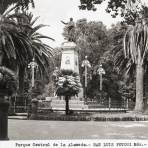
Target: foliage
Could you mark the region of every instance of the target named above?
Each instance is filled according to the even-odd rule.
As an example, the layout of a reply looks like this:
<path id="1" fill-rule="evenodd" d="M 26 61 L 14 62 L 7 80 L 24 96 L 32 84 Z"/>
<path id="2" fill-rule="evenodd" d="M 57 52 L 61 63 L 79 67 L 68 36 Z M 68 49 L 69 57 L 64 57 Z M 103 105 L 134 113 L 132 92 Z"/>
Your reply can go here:
<path id="1" fill-rule="evenodd" d="M 17 82 L 15 73 L 9 69 L 5 67 L 1 66 L 0 69 L 0 88 L 3 94 L 5 90 L 6 92 L 5 96 L 6 95 L 10 96 L 11 95 L 16 91 L 17 87 Z"/>
<path id="2" fill-rule="evenodd" d="M 115 94 L 119 94 L 114 96 L 118 96 L 118 98 L 127 99 L 134 101 L 135 101 L 135 92 L 136 94 L 135 85 L 135 64 L 132 64 L 130 70 L 129 68 L 130 64 L 129 66 L 130 61 L 124 57 L 124 52 L 123 47 L 124 49 L 123 43 L 123 39 L 128 26 L 123 24 L 117 23 L 117 24 L 112 26 L 112 28 L 108 30 L 109 43 L 110 47 L 104 54 L 102 59 L 102 63 L 104 63 L 104 67 L 106 70 L 105 80 L 104 85 L 108 88 L 111 95 L 112 96 Z M 108 82 L 109 80 L 110 82 L 110 83 Z M 109 85 L 112 84 L 114 85 Z"/>
<path id="3" fill-rule="evenodd" d="M 76 39 L 77 37 L 76 43 L 80 50 L 80 64 L 86 55 L 87 55 L 90 62 L 92 66 L 92 67 L 97 64 L 100 59 L 100 58 L 105 50 L 107 49 L 108 45 L 107 33 L 105 25 L 101 22 L 100 21 L 98 22 L 93 21 L 87 22 L 87 20 L 83 19 L 81 19 L 77 21 L 76 26 Z"/>
<path id="4" fill-rule="evenodd" d="M 103 90 L 105 95 L 106 93 L 106 97 L 110 97 L 112 98 L 120 101 L 121 97 L 121 95 L 119 91 L 119 86 L 121 85 L 117 82 L 121 80 L 120 76 L 122 75 L 118 74 L 117 68 L 115 68 L 113 51 L 111 50 L 114 48 L 118 45 L 122 46 L 120 43 L 124 40 L 122 39 L 124 35 L 125 29 L 120 29 L 120 24 L 115 25 L 117 26 L 112 26 L 112 29 L 108 30 L 106 29 L 105 25 L 101 22 L 97 22 L 93 21 L 89 22 L 88 23 L 86 19 L 81 19 L 76 22 L 75 34 L 76 32 L 76 43 L 80 50 L 79 53 L 80 63 L 81 65 L 82 61 L 87 54 L 89 60 L 91 64 L 91 69 L 88 69 L 88 79 L 87 96 L 91 98 L 97 97 L 100 95 L 99 86 L 100 77 L 97 73 L 98 68 L 100 63 L 102 63 L 106 73 L 103 77 Z M 83 70 L 81 67 L 80 75 L 81 73 L 82 83 L 83 81 Z M 122 53 L 123 57 L 125 56 Z"/>
<path id="5" fill-rule="evenodd" d="M 125 58 L 127 58 L 130 62 L 128 66 L 129 70 L 130 69 L 132 64 L 134 63 L 136 66 L 136 103 L 135 110 L 140 112 L 143 111 L 144 107 L 143 95 L 144 77 L 144 69 L 146 69 L 147 65 L 147 60 L 148 50 L 147 46 L 148 40 L 147 35 L 148 37 L 148 28 L 147 24 L 148 24 L 147 18 L 140 20 L 142 19 L 137 20 L 136 25 L 134 26 L 130 26 L 125 35 L 124 40 L 124 50 Z"/>
<path id="6" fill-rule="evenodd" d="M 89 73 L 89 75 L 91 75 L 91 71 L 95 65 L 99 63 L 100 59 L 103 54 L 106 49 L 107 51 L 108 43 L 107 30 L 105 26 L 102 22 L 98 21 L 98 22 L 93 21 L 87 22 L 87 21 L 84 17 L 83 19 L 77 20 L 75 24 L 75 36 L 76 40 L 75 41 L 79 49 L 79 65 L 81 68 L 81 64 L 85 57 L 87 55 L 92 67 L 92 69 L 88 69 Z M 81 69 L 80 74 L 82 78 L 83 76 L 83 69 Z M 65 38 L 65 29 L 63 34 L 64 36 Z"/>
<path id="7" fill-rule="evenodd" d="M 96 65 L 100 64 L 102 56 L 103 56 L 104 52 L 109 50 L 109 41 L 107 29 L 103 23 L 99 21 L 99 22 L 92 21 L 88 22 L 87 21 L 86 19 L 81 19 L 76 22 L 75 32 L 76 38 L 76 43 L 79 49 L 79 60 L 81 66 L 82 61 L 86 55 L 88 56 L 88 60 L 89 60 L 91 64 L 91 68 L 88 68 L 88 91 L 87 95 L 91 98 L 92 98 L 100 93 L 98 89 L 99 81 L 99 76 L 96 76 L 95 71 L 96 73 L 97 67 Z M 83 79 L 84 73 L 82 67 L 80 73 L 83 83 Z"/>
<path id="8" fill-rule="evenodd" d="M 141 65 L 144 65 L 145 62 L 147 62 L 148 48 L 147 49 L 148 37 L 148 28 L 147 23 L 148 23 L 147 19 L 143 20 L 138 20 L 138 21 L 135 26 L 129 26 L 128 30 L 127 31 L 124 38 L 124 50 L 125 58 L 130 59 L 132 60 L 130 61 L 136 64 L 138 64 L 138 61 L 140 61 Z"/>
<path id="9" fill-rule="evenodd" d="M 0 21 L 0 50 L 4 53 L 4 57 L 8 59 L 14 59 L 14 60 L 18 59 L 19 63 L 25 65 L 21 62 L 24 61 L 28 61 L 29 59 L 28 55 L 32 55 L 32 51 L 30 51 L 29 37 L 24 33 L 19 31 L 18 25 L 16 21 L 14 20 L 12 15 L 2 15 Z M 24 58 L 24 54 L 26 55 Z M 21 49 L 23 50 L 20 50 Z"/>
<path id="10" fill-rule="evenodd" d="M 43 42 L 42 39 L 48 39 L 53 41 L 55 40 L 38 32 L 42 27 L 46 27 L 47 26 L 42 24 L 36 25 L 35 24 L 38 19 L 38 17 L 34 18 L 32 13 L 28 13 L 26 12 L 24 13 L 20 13 L 19 16 L 23 16 L 25 15 L 27 21 L 27 25 L 32 29 L 30 29 L 26 27 L 23 28 L 23 32 L 27 33 L 27 36 L 30 37 L 31 48 L 33 52 L 33 56 L 34 56 L 37 63 L 39 67 L 39 71 L 41 76 L 42 77 L 46 75 L 47 77 L 49 72 L 48 69 L 51 64 L 51 60 L 53 65 L 54 64 L 53 59 L 54 53 L 53 48 Z"/>
<path id="11" fill-rule="evenodd" d="M 3 14 L 5 11 L 6 10 L 10 7 L 13 6 L 12 10 L 13 9 L 22 9 L 20 10 L 28 9 L 29 8 L 29 4 L 33 5 L 31 6 L 34 7 L 34 0 L 0 0 L 0 7 L 1 5 L 0 10 L 0 14 Z"/>
<path id="12" fill-rule="evenodd" d="M 1 16 L 0 25 L 0 30 L 1 35 L 0 40 L 0 49 L 3 53 L 3 59 L 2 64 L 12 68 L 15 70 L 19 70 L 19 81 L 23 84 L 24 74 L 28 64 L 33 58 L 34 56 L 36 61 L 39 66 L 40 77 L 48 77 L 48 73 L 49 73 L 48 69 L 51 64 L 50 60 L 52 59 L 53 53 L 53 48 L 47 45 L 42 42 L 42 39 L 48 39 L 53 40 L 52 38 L 45 36 L 39 33 L 38 32 L 39 29 L 45 26 L 46 25 L 39 24 L 41 25 L 35 25 L 35 21 L 36 22 L 38 18 L 34 19 L 32 13 L 29 13 L 25 11 L 21 12 L 22 11 L 15 11 L 17 12 L 13 13 L 5 15 L 5 14 Z M 22 85 L 19 87 L 23 89 L 23 86 Z"/>
<path id="13" fill-rule="evenodd" d="M 136 94 L 135 81 L 131 83 L 128 84 L 125 82 L 123 80 L 119 88 L 119 91 L 121 95 L 124 100 L 129 99 L 127 100 L 131 101 L 135 102 Z"/>
<path id="14" fill-rule="evenodd" d="M 133 27 L 132 25 L 128 26 L 121 26 L 119 32 L 115 33 L 117 43 L 116 41 L 114 45 L 113 43 L 113 49 L 112 47 L 111 53 L 115 56 L 114 59 L 115 66 L 118 67 L 118 72 L 121 72 L 124 77 L 129 80 L 129 84 L 126 84 L 126 85 L 128 89 L 131 85 L 133 89 L 134 90 L 130 89 L 129 93 L 132 94 L 135 90 L 134 84 L 133 86 L 132 83 L 135 84 L 135 79 L 136 77 L 136 105 L 140 106 L 141 103 L 141 107 L 137 107 L 140 108 L 136 110 L 142 110 L 143 98 L 143 87 L 144 71 L 148 70 L 147 69 L 147 23 L 147 18 L 143 17 L 146 19 L 137 19 L 136 23 Z M 141 68 L 141 74 L 139 74 L 139 70 L 137 67 Z M 123 93 L 124 95 L 124 91 L 120 91 Z M 137 96 L 139 94 L 141 94 L 141 96 Z M 124 43 L 123 45 L 123 41 L 124 39 Z M 135 100 L 134 97 L 133 100 Z M 127 92 L 125 89 L 124 90 Z M 140 79 L 140 83 L 139 81 Z M 140 99 L 140 103 L 139 101 Z"/>
<path id="15" fill-rule="evenodd" d="M 54 48 L 54 54 L 53 59 L 54 57 L 54 63 L 55 67 L 60 67 L 61 61 L 62 52 L 61 48 Z"/>
<path id="16" fill-rule="evenodd" d="M 107 5 L 106 12 L 112 14 L 110 15 L 114 18 L 119 15 L 125 19 L 125 23 L 126 22 L 129 24 L 135 24 L 135 22 L 136 18 L 140 16 L 140 15 L 144 13 L 146 14 L 145 11 L 147 8 L 142 2 L 143 1 L 135 0 L 109 0 Z M 101 4 L 105 1 L 108 1 L 106 0 L 80 0 L 80 4 L 81 3 L 79 7 L 82 10 L 86 10 L 84 9 L 96 11 L 97 8 L 94 6 Z"/>
<path id="17" fill-rule="evenodd" d="M 57 95 L 62 96 L 73 96 L 78 94 L 80 90 L 81 86 L 80 79 L 78 74 L 72 71 L 68 70 L 61 70 L 61 72 L 60 70 L 58 74 L 57 72 L 57 79 L 55 79 L 56 83 L 55 81 L 56 88 L 57 92 L 56 90 Z"/>

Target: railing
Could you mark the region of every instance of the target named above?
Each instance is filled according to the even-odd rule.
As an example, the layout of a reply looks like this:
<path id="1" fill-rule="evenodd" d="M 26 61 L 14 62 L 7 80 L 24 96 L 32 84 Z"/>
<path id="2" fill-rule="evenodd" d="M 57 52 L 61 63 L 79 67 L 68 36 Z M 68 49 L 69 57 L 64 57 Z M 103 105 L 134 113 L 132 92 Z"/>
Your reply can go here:
<path id="1" fill-rule="evenodd" d="M 9 110 L 11 111 L 9 112 L 16 113 L 24 113 L 28 111 L 28 110 L 27 106 L 10 106 Z"/>
<path id="2" fill-rule="evenodd" d="M 101 110 L 105 109 L 103 110 L 120 110 L 118 111 L 123 110 L 128 110 L 129 108 L 129 103 L 127 98 L 127 100 L 123 100 L 120 102 L 113 100 L 110 97 L 109 99 L 103 102 L 93 101 L 87 101 L 88 110 L 87 108 L 86 111 L 89 110 L 93 110 L 94 108 L 94 110 L 98 109 L 98 110 L 100 109 Z M 12 104 L 14 105 L 11 105 L 9 110 L 11 111 L 9 112 L 18 113 L 27 113 L 30 109 L 31 111 L 31 106 L 23 105 L 19 104 L 21 105 Z M 52 109 L 52 108 L 47 106 L 43 104 L 41 104 L 45 106 L 40 106 L 39 104 L 38 108 L 38 112 L 42 113 L 51 111 Z"/>
<path id="3" fill-rule="evenodd" d="M 94 100 L 96 101 L 92 100 L 94 101 L 87 101 L 88 108 L 106 108 L 111 109 L 112 108 L 123 109 L 127 109 L 128 111 L 129 105 L 128 99 L 124 100 L 119 100 L 121 101 L 117 100 L 112 100 L 110 97 L 107 101 L 107 98 L 106 100 L 102 102 L 97 100 L 98 101 Z"/>

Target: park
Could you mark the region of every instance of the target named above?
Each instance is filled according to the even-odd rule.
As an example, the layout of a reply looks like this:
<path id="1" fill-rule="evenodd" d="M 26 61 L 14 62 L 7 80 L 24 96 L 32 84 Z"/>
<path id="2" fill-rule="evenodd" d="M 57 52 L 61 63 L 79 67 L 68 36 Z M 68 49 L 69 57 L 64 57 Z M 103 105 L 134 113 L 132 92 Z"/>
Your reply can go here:
<path id="1" fill-rule="evenodd" d="M 71 2 L 64 0 L 67 5 L 62 4 L 61 9 L 55 11 L 60 13 L 56 13 L 47 0 L 43 5 L 43 2 L 34 0 L 16 0 L 6 1 L 0 0 L 0 140 L 32 140 L 65 139 L 144 139 L 148 139 L 148 104 L 148 3 L 137 0 L 120 0 L 119 2 L 114 0 L 76 0 L 80 3 Z M 96 19 L 96 12 L 98 12 L 97 16 L 102 16 L 99 12 L 99 8 L 105 11 L 101 14 L 107 16 L 106 19 L 111 19 L 114 23 L 109 22 L 105 23 L 104 17 Z M 73 9 L 79 13 L 71 16 Z M 40 16 L 36 15 L 41 11 L 45 12 Z M 72 10 L 66 9 L 71 7 L 75 3 Z M 44 11 L 47 9 L 53 16 Z M 94 19 L 90 21 L 89 14 Z M 44 8 L 40 8 L 42 3 Z M 84 17 L 80 16 L 84 13 Z M 52 6 L 57 8 L 57 5 Z M 52 20 L 48 19 L 50 16 Z"/>

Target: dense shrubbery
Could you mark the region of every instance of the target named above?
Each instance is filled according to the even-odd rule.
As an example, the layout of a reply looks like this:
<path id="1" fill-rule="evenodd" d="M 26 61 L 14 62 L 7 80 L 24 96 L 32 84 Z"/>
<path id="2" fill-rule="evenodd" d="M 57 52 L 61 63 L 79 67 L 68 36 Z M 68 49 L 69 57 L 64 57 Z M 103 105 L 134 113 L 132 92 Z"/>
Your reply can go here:
<path id="1" fill-rule="evenodd" d="M 17 89 L 17 85 L 16 74 L 12 71 L 9 69 L 5 67 L 2 67 L 1 65 L 0 70 L 0 87 L 1 93 L 4 93 L 7 97 L 7 95 L 9 96 L 13 94 Z"/>

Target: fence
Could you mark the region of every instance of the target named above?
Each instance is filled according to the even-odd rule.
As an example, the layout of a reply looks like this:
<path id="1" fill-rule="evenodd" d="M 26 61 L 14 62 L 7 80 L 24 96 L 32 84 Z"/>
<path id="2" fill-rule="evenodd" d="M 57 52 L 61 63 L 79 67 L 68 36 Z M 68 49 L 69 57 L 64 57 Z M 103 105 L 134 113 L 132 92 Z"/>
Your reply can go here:
<path id="1" fill-rule="evenodd" d="M 99 111 L 99 109 L 101 110 L 105 109 L 103 110 L 113 110 L 113 109 L 121 111 L 119 110 L 128 110 L 129 108 L 129 106 L 130 102 L 129 104 L 128 99 L 120 101 L 112 100 L 110 97 L 107 101 L 107 98 L 106 101 L 102 102 L 92 101 L 87 101 L 87 103 L 88 109 L 86 109 L 87 111 L 91 110 L 95 109 L 94 110 L 98 109 Z M 17 104 L 15 103 L 12 105 L 10 105 L 10 109 L 9 109 L 10 111 L 8 112 L 15 113 L 27 113 L 30 106 L 28 106 L 28 104 L 23 105 L 18 103 Z M 52 108 L 50 108 L 45 105 L 45 107 L 43 106 L 44 107 L 39 106 L 40 113 L 41 112 L 43 111 L 44 112 L 43 110 L 47 110 L 48 113 L 48 110 L 52 110 Z M 57 109 L 58 111 L 58 108 Z"/>
<path id="2" fill-rule="evenodd" d="M 123 109 L 127 109 L 128 111 L 129 105 L 128 99 L 124 100 L 114 100 L 110 98 L 107 98 L 109 99 L 105 99 L 104 101 L 92 100 L 94 101 L 87 101 L 88 108 L 106 108 L 111 109 L 112 108 Z"/>

